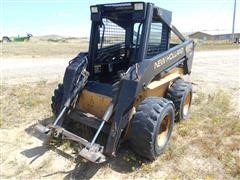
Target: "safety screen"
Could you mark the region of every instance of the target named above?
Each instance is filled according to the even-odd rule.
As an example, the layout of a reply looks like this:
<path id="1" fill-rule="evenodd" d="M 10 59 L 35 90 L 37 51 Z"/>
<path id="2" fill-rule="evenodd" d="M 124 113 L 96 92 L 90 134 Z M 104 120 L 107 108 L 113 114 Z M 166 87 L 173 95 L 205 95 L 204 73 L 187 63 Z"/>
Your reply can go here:
<path id="1" fill-rule="evenodd" d="M 150 34 L 148 43 L 147 54 L 147 58 L 150 58 L 166 50 L 167 49 L 168 39 L 168 33 L 166 27 L 164 27 L 162 23 L 158 22 L 159 23 L 152 23 L 151 26 Z"/>
<path id="2" fill-rule="evenodd" d="M 114 45 L 124 45 L 125 43 L 125 33 L 126 33 L 125 29 L 124 29 L 111 21 L 111 20 L 105 18 L 102 20 L 103 24 L 100 28 L 100 43 L 98 44 L 98 48 L 100 49 L 106 47 Z"/>

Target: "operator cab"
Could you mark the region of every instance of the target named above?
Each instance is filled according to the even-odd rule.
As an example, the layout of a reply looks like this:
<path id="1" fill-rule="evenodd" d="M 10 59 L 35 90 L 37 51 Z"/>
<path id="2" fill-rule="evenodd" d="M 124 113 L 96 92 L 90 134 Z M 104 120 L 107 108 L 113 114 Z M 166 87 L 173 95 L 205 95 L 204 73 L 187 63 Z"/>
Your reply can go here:
<path id="1" fill-rule="evenodd" d="M 149 59 L 169 49 L 170 48 L 169 41 L 170 36 L 171 12 L 157 7 L 150 3 L 138 2 L 131 2 L 127 3 L 120 3 L 100 5 L 90 6 L 92 23 L 90 40 L 89 51 L 89 63 L 88 70 L 90 73 L 90 82 L 91 80 L 95 87 L 100 83 L 101 88 L 103 84 L 111 85 L 120 80 L 122 73 L 126 72 L 129 67 L 144 60 Z M 148 8 L 151 4 L 154 8 Z"/>

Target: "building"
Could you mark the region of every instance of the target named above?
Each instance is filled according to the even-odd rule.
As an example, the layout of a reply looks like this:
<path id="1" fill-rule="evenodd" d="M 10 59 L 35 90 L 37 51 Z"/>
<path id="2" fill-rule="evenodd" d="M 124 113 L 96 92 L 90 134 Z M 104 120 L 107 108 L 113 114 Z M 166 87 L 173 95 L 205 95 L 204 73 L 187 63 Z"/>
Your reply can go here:
<path id="1" fill-rule="evenodd" d="M 205 31 L 199 31 L 188 35 L 189 37 L 193 39 L 208 40 L 231 40 L 232 38 L 232 34 L 230 33 L 222 33 L 218 31 L 213 32 L 209 31 L 203 32 Z M 240 36 L 240 33 L 235 33 L 234 36 L 235 40 L 237 37 L 239 40 Z"/>

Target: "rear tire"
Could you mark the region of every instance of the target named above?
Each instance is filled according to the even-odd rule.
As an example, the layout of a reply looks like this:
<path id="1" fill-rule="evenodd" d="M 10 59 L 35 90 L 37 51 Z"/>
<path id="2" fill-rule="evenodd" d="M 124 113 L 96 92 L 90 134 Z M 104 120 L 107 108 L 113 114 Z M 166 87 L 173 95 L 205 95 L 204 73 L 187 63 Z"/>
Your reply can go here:
<path id="1" fill-rule="evenodd" d="M 61 106 L 62 100 L 64 93 L 63 85 L 62 84 L 58 84 L 57 90 L 56 88 L 54 91 L 54 95 L 52 97 L 52 102 L 51 106 L 53 114 L 57 117 L 59 114 L 61 110 Z"/>
<path id="2" fill-rule="evenodd" d="M 183 80 L 184 79 L 177 79 L 171 86 L 168 91 L 166 97 L 166 98 L 170 100 L 174 103 L 176 111 L 175 113 L 176 117 L 176 121 L 185 120 L 188 118 L 189 113 L 191 105 L 192 99 L 192 84 Z"/>
<path id="3" fill-rule="evenodd" d="M 130 131 L 129 138 L 130 144 L 133 150 L 140 155 L 148 159 L 153 160 L 161 154 L 164 150 L 171 135 L 173 129 L 174 123 L 174 106 L 172 102 L 166 99 L 159 97 L 148 97 L 139 105 L 135 114 L 132 121 Z"/>

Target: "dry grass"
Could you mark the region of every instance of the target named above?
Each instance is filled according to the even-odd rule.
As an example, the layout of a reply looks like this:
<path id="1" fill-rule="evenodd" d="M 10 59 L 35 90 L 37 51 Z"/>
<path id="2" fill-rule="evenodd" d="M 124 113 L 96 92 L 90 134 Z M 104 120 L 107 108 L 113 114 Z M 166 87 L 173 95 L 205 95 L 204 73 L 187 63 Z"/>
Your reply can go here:
<path id="1" fill-rule="evenodd" d="M 80 39 L 74 38 L 76 39 L 71 40 L 71 38 L 46 38 L 44 39 L 40 39 L 34 40 L 34 39 L 28 42 L 17 42 L 5 43 L 1 43 L 2 49 L 2 56 L 5 58 L 13 57 L 16 58 L 31 58 L 52 57 L 56 58 L 60 57 L 64 57 L 67 58 L 74 56 L 80 52 L 84 52 L 88 50 L 88 41 L 85 37 L 85 39 Z M 235 49 L 239 48 L 239 45 L 226 41 L 197 41 L 196 39 L 196 51 L 211 50 Z M 175 40 L 172 41 L 179 44 L 179 41 Z"/>
<path id="2" fill-rule="evenodd" d="M 25 58 L 31 58 L 48 57 L 52 57 L 56 58 L 61 57 L 69 57 L 77 55 L 79 52 L 83 52 L 87 50 L 88 49 L 88 45 L 86 41 L 78 42 L 63 42 L 56 40 L 48 40 L 50 41 L 24 42 L 16 42 L 6 43 L 2 44 L 2 54 L 4 58 L 14 57 Z"/>
<path id="3" fill-rule="evenodd" d="M 240 165 L 239 161 L 240 159 L 239 155 L 240 145 L 240 129 L 239 112 L 236 112 L 234 107 L 231 106 L 231 96 L 222 90 L 220 90 L 211 94 L 200 92 L 196 95 L 192 109 L 191 116 L 189 120 L 175 124 L 174 132 L 172 136 L 172 140 L 163 154 L 155 162 L 147 164 L 142 163 L 137 171 L 144 176 L 154 178 L 155 176 L 154 172 L 158 172 L 168 167 L 169 176 L 167 176 L 167 179 L 183 178 L 192 179 L 198 178 L 203 179 L 208 178 L 212 179 L 225 178 L 240 178 Z M 185 164 L 186 162 L 190 164 Z"/>
<path id="4" fill-rule="evenodd" d="M 233 177 L 239 177 L 240 169 L 239 163 L 240 137 L 240 116 L 238 107 L 231 107 L 231 96 L 224 91 L 220 90 L 208 95 L 202 93 L 196 98 L 194 111 L 191 120 L 184 125 L 192 129 L 197 128 L 201 128 L 204 136 L 197 136 L 191 140 L 191 144 L 196 144 L 201 150 L 206 157 L 212 156 L 222 162 L 224 167 L 225 172 Z M 195 132 L 191 130 L 189 135 L 195 136 L 198 131 Z M 181 127 L 176 129 L 181 132 Z"/>
<path id="5" fill-rule="evenodd" d="M 25 84 L 21 84 L 14 86 L 1 86 L 1 91 L 2 89 L 1 95 L 0 108 L 2 112 L 0 122 L 2 128 L 9 127 L 18 127 L 22 123 L 29 123 L 34 117 L 36 118 L 39 114 L 39 118 L 43 117 L 47 117 L 51 116 L 50 103 L 53 90 L 57 85 L 56 81 L 55 83 L 47 83 L 44 81 L 29 85 Z"/>
<path id="6" fill-rule="evenodd" d="M 172 138 L 165 152 L 154 162 L 148 162 L 132 153 L 128 153 L 122 157 L 132 168 L 132 174 L 135 179 L 141 177 L 154 179 L 157 177 L 162 177 L 168 179 L 226 179 L 240 179 L 240 156 L 239 152 L 240 148 L 240 129 L 239 112 L 237 108 L 231 106 L 231 96 L 225 91 L 219 90 L 210 94 L 199 92 L 195 95 L 194 103 L 192 109 L 191 116 L 189 120 L 178 123 L 176 122 Z"/>
<path id="7" fill-rule="evenodd" d="M 231 105 L 231 96 L 225 90 L 219 90 L 210 94 L 203 92 L 198 92 L 195 97 L 190 119 L 186 121 L 175 124 L 174 131 L 170 142 L 165 152 L 154 162 L 148 162 L 133 153 L 129 150 L 120 154 L 122 159 L 115 163 L 124 162 L 122 166 L 129 167 L 128 172 L 122 173 L 122 178 L 126 177 L 131 178 L 150 178 L 154 179 L 162 177 L 168 179 L 221 179 L 240 179 L 240 157 L 239 159 L 240 130 L 239 111 Z M 1 124 L 4 129 L 21 126 L 28 126 L 35 123 L 37 120 L 47 118 L 52 116 L 50 109 L 50 101 L 53 89 L 56 87 L 57 83 L 51 83 L 41 82 L 28 85 L 6 86 L 2 86 L 1 101 L 0 107 L 2 111 Z M 103 167 L 102 177 L 111 174 L 114 169 L 110 163 Z M 16 172 L 20 177 L 24 178 L 24 171 L 20 171 L 18 166 Z M 63 149 L 68 150 L 70 146 L 69 142 L 63 142 Z M 101 173 L 95 176 L 101 178 Z M 33 175 L 36 170 L 32 170 Z M 20 164 L 22 162 L 14 162 Z"/>
<path id="8" fill-rule="evenodd" d="M 236 44 L 230 41 L 205 41 L 195 40 L 196 44 L 196 49 L 194 50 L 199 51 L 205 51 L 218 50 L 235 49 L 239 49 L 240 47 L 240 45 L 238 44 Z"/>

